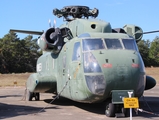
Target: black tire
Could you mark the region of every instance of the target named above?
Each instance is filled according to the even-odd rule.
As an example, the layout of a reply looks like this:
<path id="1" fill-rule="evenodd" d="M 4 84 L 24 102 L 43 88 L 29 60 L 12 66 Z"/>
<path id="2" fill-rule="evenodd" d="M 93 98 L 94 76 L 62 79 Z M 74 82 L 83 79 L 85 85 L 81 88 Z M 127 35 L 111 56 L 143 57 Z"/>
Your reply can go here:
<path id="1" fill-rule="evenodd" d="M 40 93 L 34 93 L 35 97 L 35 100 L 38 101 L 40 100 Z"/>
<path id="2" fill-rule="evenodd" d="M 105 115 L 108 117 L 115 117 L 115 105 L 109 102 L 107 102 L 106 105 Z"/>
<path id="3" fill-rule="evenodd" d="M 31 92 L 27 89 L 26 94 L 26 100 L 28 101 L 32 101 L 33 97 L 33 93 Z"/>
<path id="4" fill-rule="evenodd" d="M 129 113 L 129 109 L 127 108 L 122 107 L 121 109 L 122 113 L 126 116 L 124 117 L 129 117 L 130 116 Z"/>

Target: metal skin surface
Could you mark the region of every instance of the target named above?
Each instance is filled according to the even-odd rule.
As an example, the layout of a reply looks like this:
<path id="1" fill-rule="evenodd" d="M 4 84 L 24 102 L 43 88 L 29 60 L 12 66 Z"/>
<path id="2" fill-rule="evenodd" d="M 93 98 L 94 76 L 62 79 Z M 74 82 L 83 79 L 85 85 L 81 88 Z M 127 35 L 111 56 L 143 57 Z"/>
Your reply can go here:
<path id="1" fill-rule="evenodd" d="M 125 25 L 123 30 L 122 28 L 116 29 L 112 29 L 110 23 L 97 19 L 88 19 L 81 18 L 79 11 L 83 12 L 89 9 L 81 6 L 73 6 L 73 8 L 68 6 L 60 11 L 56 9 L 54 12 L 60 17 L 65 13 L 65 18 L 67 22 L 63 24 L 58 28 L 51 28 L 44 32 L 38 40 L 37 42 L 43 53 L 38 59 L 36 67 L 36 73 L 34 73 L 28 78 L 26 86 L 28 90 L 32 93 L 51 93 L 60 94 L 62 96 L 78 102 L 91 103 L 107 101 L 112 101 L 113 104 L 119 103 L 123 103 L 122 98 L 127 97 L 129 96 L 124 94 L 129 91 L 133 91 L 134 97 L 141 97 L 145 90 L 153 88 L 156 84 L 156 82 L 153 78 L 146 76 L 144 64 L 139 52 L 136 44 L 142 37 L 143 33 L 141 28 L 137 26 L 133 25 Z M 96 17 L 99 10 L 95 9 L 94 10 L 84 13 L 87 18 L 92 14 Z M 36 32 L 38 35 L 42 33 L 35 31 L 14 30 L 10 31 L 35 34 Z M 76 17 L 71 20 L 67 18 L 67 15 L 75 15 Z M 112 94 L 118 94 L 113 99 Z M 112 112 L 110 118 L 115 114 Z M 68 10 L 73 9 L 69 14 Z M 71 12 L 77 12 L 77 14 Z M 120 100 L 114 102 L 114 100 Z M 122 106 L 119 107 L 122 109 Z"/>
<path id="2" fill-rule="evenodd" d="M 74 47 L 73 47 L 76 42 L 80 42 L 82 45 L 82 38 L 75 37 L 70 41 L 65 43 L 60 53 L 57 55 L 52 54 L 52 52 L 47 52 L 42 55 L 37 62 L 37 67 L 41 67 L 41 71 L 37 71 L 37 78 L 34 78 L 34 80 L 28 80 L 27 85 L 29 89 L 30 86 L 32 92 L 47 92 L 47 91 L 59 93 L 62 89 L 68 79 L 69 79 L 68 86 L 64 90 L 61 95 L 70 99 L 81 102 L 86 102 L 90 103 L 103 101 L 110 97 L 112 90 L 135 90 L 135 96 L 140 97 L 143 93 L 145 86 L 145 79 L 140 80 L 140 76 L 145 74 L 143 62 L 138 51 L 120 49 L 122 50 L 110 50 L 106 49 L 98 50 L 92 50 L 91 52 L 95 57 L 101 67 L 102 71 L 101 73 L 84 73 L 83 64 L 83 53 L 84 53 L 80 47 L 81 54 L 81 58 L 76 61 L 72 61 L 73 51 Z M 85 78 L 85 75 L 104 75 L 105 84 L 105 90 L 103 95 L 98 95 L 92 94 L 88 88 Z M 129 36 L 121 33 L 110 33 L 112 34 L 105 33 L 99 34 L 94 32 L 93 36 L 103 36 L 103 38 L 114 38 L 116 34 L 118 36 L 116 38 L 129 38 Z M 106 58 L 112 66 L 104 67 L 104 64 L 106 64 Z M 132 67 L 132 64 L 141 65 L 136 67 Z M 58 89 L 52 91 L 53 87 Z M 92 39 L 97 37 L 89 37 Z M 29 82 L 33 82 L 30 85 Z"/>

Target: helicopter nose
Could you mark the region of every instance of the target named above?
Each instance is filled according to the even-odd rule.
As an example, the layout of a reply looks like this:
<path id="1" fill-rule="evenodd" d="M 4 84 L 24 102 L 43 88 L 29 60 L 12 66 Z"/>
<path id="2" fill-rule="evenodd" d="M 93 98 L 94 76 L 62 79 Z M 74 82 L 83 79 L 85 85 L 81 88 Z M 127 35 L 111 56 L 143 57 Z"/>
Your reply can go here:
<path id="1" fill-rule="evenodd" d="M 102 65 L 101 65 L 103 73 L 105 77 L 107 90 L 118 90 L 118 89 L 122 90 L 126 90 L 131 89 L 137 92 L 140 89 L 144 89 L 144 79 L 140 79 L 143 78 L 144 78 L 145 74 L 144 66 L 141 58 L 138 52 L 134 51 L 122 50 L 109 50 L 104 53 L 105 58 L 101 61 Z M 140 90 L 140 92 L 144 92 L 142 91 Z M 140 86 L 139 84 L 140 81 Z M 100 59 L 99 60 L 100 62 Z"/>

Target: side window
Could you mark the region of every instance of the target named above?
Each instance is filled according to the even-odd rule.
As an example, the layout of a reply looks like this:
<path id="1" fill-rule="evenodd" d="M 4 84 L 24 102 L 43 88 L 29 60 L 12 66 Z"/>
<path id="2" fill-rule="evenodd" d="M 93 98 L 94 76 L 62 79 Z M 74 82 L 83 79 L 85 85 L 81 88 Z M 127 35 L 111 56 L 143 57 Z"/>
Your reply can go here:
<path id="1" fill-rule="evenodd" d="M 74 45 L 73 53 L 72 60 L 73 61 L 77 61 L 81 59 L 81 55 L 80 42 L 76 42 Z"/>
<path id="2" fill-rule="evenodd" d="M 134 50 L 138 51 L 137 48 L 136 41 L 133 39 L 124 39 L 122 40 L 124 45 L 125 49 Z"/>

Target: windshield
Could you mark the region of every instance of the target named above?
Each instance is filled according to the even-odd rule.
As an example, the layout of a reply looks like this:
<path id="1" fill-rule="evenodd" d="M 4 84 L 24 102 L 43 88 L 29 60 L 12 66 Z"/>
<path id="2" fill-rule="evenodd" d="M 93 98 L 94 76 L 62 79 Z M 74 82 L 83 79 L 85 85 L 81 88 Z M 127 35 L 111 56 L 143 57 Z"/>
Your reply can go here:
<path id="1" fill-rule="evenodd" d="M 138 51 L 137 48 L 136 41 L 133 39 L 122 39 L 123 44 L 125 48 L 126 49 L 130 50 L 134 50 Z"/>
<path id="2" fill-rule="evenodd" d="M 101 68 L 97 60 L 91 52 L 84 52 L 83 54 L 84 58 L 83 56 L 84 68 L 84 72 L 87 73 L 101 72 L 102 72 L 101 69 Z"/>
<path id="3" fill-rule="evenodd" d="M 83 42 L 83 51 L 87 51 L 94 50 L 104 49 L 105 48 L 103 42 L 103 40 L 101 39 L 85 39 L 81 42 Z"/>
<path id="4" fill-rule="evenodd" d="M 103 40 L 99 38 L 95 38 L 97 39 L 84 39 L 82 40 L 83 46 L 83 51 L 87 51 L 96 50 L 105 49 L 105 45 L 106 45 L 107 49 L 124 49 L 124 48 L 128 50 L 134 50 L 138 51 L 137 44 L 136 46 L 136 41 L 133 39 L 121 39 L 113 38 L 115 39 L 111 38 L 112 39 L 108 38 L 105 38 L 104 40 L 105 44 L 104 46 Z"/>
<path id="5" fill-rule="evenodd" d="M 105 42 L 108 49 L 123 49 L 119 39 L 105 39 Z"/>

